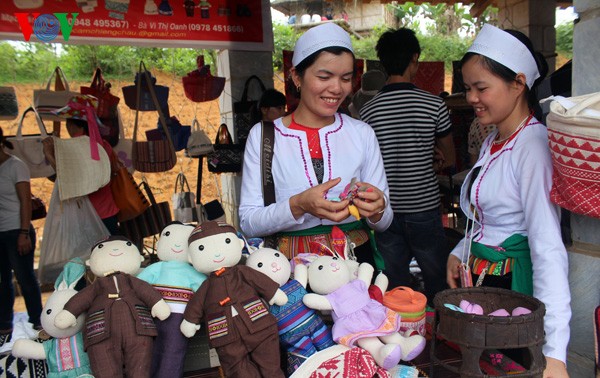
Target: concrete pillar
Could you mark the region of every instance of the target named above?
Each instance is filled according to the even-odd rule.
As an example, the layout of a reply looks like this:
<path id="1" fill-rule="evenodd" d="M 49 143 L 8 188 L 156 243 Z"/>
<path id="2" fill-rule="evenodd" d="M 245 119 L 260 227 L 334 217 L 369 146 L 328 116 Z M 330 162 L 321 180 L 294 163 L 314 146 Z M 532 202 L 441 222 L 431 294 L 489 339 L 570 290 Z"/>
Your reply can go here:
<path id="1" fill-rule="evenodd" d="M 241 99 L 246 79 L 252 75 L 257 75 L 267 88 L 273 88 L 272 52 L 221 50 L 218 55 L 218 75 L 227 78 L 223 93 L 219 99 L 221 122 L 227 124 L 229 131 L 236 142 L 233 117 L 233 103 Z M 221 189 L 222 203 L 228 222 L 239 229 L 238 209 L 239 205 L 241 182 L 241 173 L 222 173 L 221 178 Z M 259 99 L 260 93 L 253 82 L 247 96 L 252 99 Z"/>
<path id="2" fill-rule="evenodd" d="M 532 41 L 534 48 L 543 54 L 547 61 L 549 68 L 549 73 L 553 72 L 556 68 L 556 39 L 555 24 L 556 0 L 507 0 L 504 4 L 500 4 L 498 19 L 500 27 L 504 29 L 516 29 L 526 34 Z"/>
<path id="3" fill-rule="evenodd" d="M 600 302 L 600 235 L 598 231 L 600 227 L 600 220 L 583 216 L 572 214 L 571 219 L 572 235 L 574 243 L 573 247 L 569 249 L 570 270 L 569 279 L 572 296 L 572 304 L 573 316 L 571 322 L 571 335 L 568 359 L 568 368 L 571 378 L 584 377 L 593 377 L 595 373 L 594 360 L 595 355 L 592 317 L 594 309 Z M 600 2 L 596 0 L 574 0 L 575 11 L 579 17 L 579 22 L 575 24 L 574 30 L 573 51 L 572 94 L 576 96 L 600 91 L 600 44 L 598 44 L 598 35 L 600 35 Z"/>

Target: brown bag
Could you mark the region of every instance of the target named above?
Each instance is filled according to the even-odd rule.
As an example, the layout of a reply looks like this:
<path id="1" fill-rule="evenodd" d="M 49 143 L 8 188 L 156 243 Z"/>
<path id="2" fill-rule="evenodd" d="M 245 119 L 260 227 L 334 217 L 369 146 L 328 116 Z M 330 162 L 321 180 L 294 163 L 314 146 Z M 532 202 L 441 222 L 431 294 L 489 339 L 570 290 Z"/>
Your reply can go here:
<path id="1" fill-rule="evenodd" d="M 167 123 L 162 110 L 157 99 L 154 88 L 150 83 L 150 75 L 142 60 L 139 67 L 139 72 L 146 77 L 146 80 L 139 80 L 137 84 L 138 98 L 138 104 L 140 100 L 139 94 L 141 91 L 142 82 L 147 83 L 148 90 L 156 106 L 159 117 L 159 122 L 166 136 L 166 140 L 144 141 L 137 141 L 137 137 L 139 110 L 136 111 L 133 135 L 133 143 L 132 152 L 134 169 L 143 172 L 163 172 L 168 171 L 175 166 L 177 158 L 171 136 L 167 127 Z"/>
<path id="2" fill-rule="evenodd" d="M 121 222 L 132 219 L 143 213 L 150 205 L 147 199 L 125 166 L 121 166 L 115 173 L 111 179 L 110 184 L 111 191 L 116 205 L 119 209 L 118 218 L 119 222 Z"/>

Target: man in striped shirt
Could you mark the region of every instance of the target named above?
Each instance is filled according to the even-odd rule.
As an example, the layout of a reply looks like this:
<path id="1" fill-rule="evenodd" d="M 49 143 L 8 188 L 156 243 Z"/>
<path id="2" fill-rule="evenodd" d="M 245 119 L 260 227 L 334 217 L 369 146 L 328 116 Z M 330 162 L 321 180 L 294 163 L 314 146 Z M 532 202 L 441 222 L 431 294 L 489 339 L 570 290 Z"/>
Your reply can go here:
<path id="1" fill-rule="evenodd" d="M 410 286 L 411 278 L 409 267 L 412 257 L 416 259 L 422 271 L 428 303 L 432 304 L 433 298 L 437 292 L 446 288 L 445 269 L 447 254 L 440 210 L 440 196 L 437 178 L 433 168 L 434 146 L 438 147 L 445 158 L 445 166 L 454 165 L 455 156 L 448 111 L 442 99 L 418 88 L 412 83 L 417 71 L 421 49 L 414 32 L 409 29 L 403 28 L 395 31 L 388 31 L 381 36 L 376 46 L 379 59 L 389 76 L 386 84 L 374 98 L 363 106 L 360 112 L 361 119 L 372 126 L 379 142 L 390 190 L 390 201 L 394 214 L 394 220 L 386 231 L 376 233 L 377 245 L 385 261 L 385 272 L 390 281 L 390 287 Z"/>

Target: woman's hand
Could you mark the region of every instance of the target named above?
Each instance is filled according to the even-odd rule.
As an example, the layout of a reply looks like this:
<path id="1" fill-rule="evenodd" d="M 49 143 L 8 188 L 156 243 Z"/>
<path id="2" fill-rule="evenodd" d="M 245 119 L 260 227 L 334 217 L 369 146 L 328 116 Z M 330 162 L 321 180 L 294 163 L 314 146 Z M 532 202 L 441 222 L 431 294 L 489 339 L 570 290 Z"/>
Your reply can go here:
<path id="1" fill-rule="evenodd" d="M 357 198 L 354 198 L 353 203 L 357 208 L 361 216 L 368 218 L 371 223 L 377 223 L 382 217 L 387 205 L 384 192 L 369 183 L 361 182 L 355 183 L 360 189 L 357 193 Z"/>
<path id="2" fill-rule="evenodd" d="M 30 253 L 32 248 L 32 244 L 30 239 L 29 234 L 26 234 L 20 233 L 17 240 L 17 249 L 18 253 L 22 256 L 26 255 Z"/>
<path id="3" fill-rule="evenodd" d="M 543 373 L 543 378 L 568 378 L 569 376 L 567 371 L 566 366 L 563 362 L 557 359 L 549 357 L 546 357 L 546 367 Z"/>
<path id="4" fill-rule="evenodd" d="M 348 209 L 349 201 L 347 200 L 336 202 L 325 199 L 326 192 L 341 182 L 341 178 L 336 178 L 306 190 L 300 193 L 295 195 L 290 198 L 290 208 L 295 219 L 299 218 L 303 215 L 307 213 L 321 219 L 326 219 L 335 222 L 339 222 L 345 219 L 350 215 Z"/>
<path id="5" fill-rule="evenodd" d="M 458 288 L 459 272 L 460 266 L 462 262 L 457 256 L 450 254 L 447 261 L 447 282 L 450 288 Z"/>

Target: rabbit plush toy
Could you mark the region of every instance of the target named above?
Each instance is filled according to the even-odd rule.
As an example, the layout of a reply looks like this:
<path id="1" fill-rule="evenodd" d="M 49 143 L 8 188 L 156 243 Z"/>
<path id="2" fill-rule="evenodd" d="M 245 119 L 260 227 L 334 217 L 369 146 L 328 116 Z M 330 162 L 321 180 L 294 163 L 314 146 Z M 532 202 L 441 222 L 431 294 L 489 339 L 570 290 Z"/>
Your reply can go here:
<path id="1" fill-rule="evenodd" d="M 188 257 L 188 239 L 195 226 L 173 221 L 162 230 L 156 248 L 158 257 L 161 261 L 151 264 L 140 273 L 137 277 L 153 285 L 155 289 L 159 291 L 171 310 L 171 315 L 164 321 L 160 320 L 156 321 L 158 335 L 154 342 L 151 373 L 153 377 L 174 378 L 183 376 L 183 367 L 188 343 L 188 339 L 180 332 L 179 327 L 183 319 L 183 313 L 188 302 L 195 291 L 200 287 L 206 276 L 196 270 L 190 265 Z"/>
<path id="2" fill-rule="evenodd" d="M 93 374 L 96 378 L 111 377 L 148 378 L 150 374 L 153 338 L 158 334 L 152 316 L 165 320 L 170 314 L 170 308 L 161 295 L 154 287 L 134 276 L 139 270 L 143 257 L 132 242 L 120 236 L 112 236 L 97 243 L 92 249 L 91 255 L 87 263 L 96 277 L 93 283 L 76 294 L 65 304 L 64 309 L 57 314 L 54 323 L 59 329 L 65 329 L 76 324 L 76 317 L 87 311 L 84 333 L 84 345 L 90 359 Z"/>
<path id="3" fill-rule="evenodd" d="M 321 256 L 310 264 L 308 271 L 308 280 L 310 287 L 313 292 L 305 295 L 303 301 L 308 307 L 318 310 L 331 310 L 334 322 L 333 331 L 333 338 L 337 343 L 351 347 L 356 345 L 368 351 L 373 357 L 378 365 L 388 370 L 398 364 L 401 359 L 407 361 L 413 359 L 421 353 L 425 346 L 425 339 L 419 335 L 405 337 L 398 332 L 400 325 L 399 315 L 369 297 L 368 289 L 374 270 L 370 264 L 366 263 L 360 264 L 358 272 L 358 279 L 352 280 L 350 269 L 344 261 L 336 257 L 326 256 Z"/>
<path id="4" fill-rule="evenodd" d="M 209 345 L 216 349 L 221 364 L 228 378 L 258 378 L 262 377 L 279 378 L 285 377 L 279 366 L 280 357 L 277 321 L 269 312 L 264 300 L 272 304 L 283 305 L 287 303 L 287 297 L 276 282 L 264 274 L 244 265 L 238 264 L 242 256 L 244 241 L 237 237 L 235 228 L 223 222 L 215 221 L 206 221 L 197 226 L 189 237 L 189 252 L 192 265 L 199 271 L 208 275 L 207 279 L 193 295 L 184 312 L 184 319 L 181 325 L 181 332 L 188 337 L 192 337 L 200 327 L 200 320 L 206 319 Z"/>
<path id="5" fill-rule="evenodd" d="M 315 311 L 304 305 L 302 299 L 306 293 L 307 279 L 307 269 L 305 265 L 297 264 L 294 269 L 294 279 L 290 279 L 291 265 L 285 256 L 278 251 L 270 248 L 257 248 L 249 246 L 250 255 L 246 260 L 246 265 L 265 274 L 279 284 L 281 289 L 288 295 L 288 303 L 283 306 L 273 305 L 268 310 L 277 318 L 281 346 L 287 351 L 288 374 L 292 374 L 306 359 L 318 351 L 325 349 L 335 344 L 333 341 L 330 328 L 326 325 Z"/>
<path id="6" fill-rule="evenodd" d="M 85 265 L 81 259 L 75 258 L 65 264 L 63 271 L 56 280 L 54 293 L 47 299 L 41 315 L 41 323 L 44 329 L 52 338 L 41 344 L 32 340 L 24 339 L 16 340 L 11 353 L 16 357 L 28 359 L 45 359 L 48 366 L 47 378 L 65 378 L 87 376 L 91 376 L 91 369 L 88 356 L 83 349 L 83 340 L 81 332 L 84 321 L 84 314 L 80 315 L 73 326 L 63 329 L 57 328 L 54 324 L 54 319 L 70 298 L 74 296 L 77 292 L 74 288 L 85 273 Z"/>

